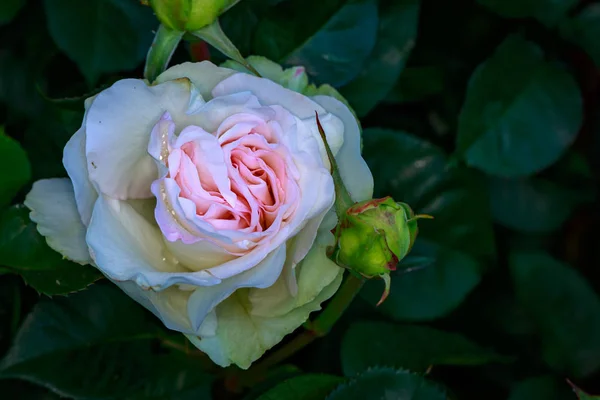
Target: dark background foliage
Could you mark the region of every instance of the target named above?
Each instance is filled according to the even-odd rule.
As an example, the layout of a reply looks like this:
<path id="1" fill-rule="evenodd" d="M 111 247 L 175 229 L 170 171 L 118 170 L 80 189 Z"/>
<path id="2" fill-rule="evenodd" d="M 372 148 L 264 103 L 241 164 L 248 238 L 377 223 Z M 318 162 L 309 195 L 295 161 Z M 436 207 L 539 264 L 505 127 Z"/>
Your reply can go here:
<path id="1" fill-rule="evenodd" d="M 0 397 L 8 399 L 325 399 L 454 399 L 565 400 L 577 398 L 566 379 L 590 393 L 600 393 L 600 256 L 597 232 L 600 220 L 598 193 L 600 138 L 600 1 L 564 0 L 243 0 L 221 18 L 222 26 L 244 55 L 260 54 L 286 65 L 304 65 L 315 83 L 331 83 L 348 99 L 362 121 L 364 154 L 374 174 L 376 196 L 389 195 L 436 219 L 423 222 L 417 245 L 393 275 L 391 297 L 380 307 L 374 308 L 382 283 L 370 281 L 332 332 L 277 367 L 243 373 L 234 368 L 218 369 L 179 336 L 162 328 L 152 316 L 104 280 L 94 269 L 70 263 L 48 248 L 21 204 L 34 179 L 63 176 L 62 147 L 81 122 L 83 99 L 123 77 L 141 77 L 144 58 L 158 24 L 150 9 L 130 0 L 2 0 L 0 8 L 0 260 Z M 208 59 L 217 63 L 225 60 L 201 42 L 187 42 L 179 47 L 172 62 Z"/>

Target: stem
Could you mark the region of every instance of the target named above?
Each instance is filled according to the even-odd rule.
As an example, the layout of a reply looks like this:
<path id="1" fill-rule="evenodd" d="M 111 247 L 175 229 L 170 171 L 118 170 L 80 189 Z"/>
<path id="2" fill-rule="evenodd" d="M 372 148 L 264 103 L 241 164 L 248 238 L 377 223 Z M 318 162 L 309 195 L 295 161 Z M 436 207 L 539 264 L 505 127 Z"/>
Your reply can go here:
<path id="1" fill-rule="evenodd" d="M 256 76 L 261 77 L 261 76 L 252 65 L 246 61 L 237 48 L 226 35 L 223 31 L 217 18 L 214 23 L 191 33 L 195 36 L 203 40 L 214 47 L 228 57 L 242 65 Z"/>
<path id="2" fill-rule="evenodd" d="M 161 24 L 156 34 L 152 44 L 148 52 L 144 72 L 144 76 L 151 84 L 166 69 L 170 60 L 184 33 L 182 32 L 170 29 Z"/>
<path id="3" fill-rule="evenodd" d="M 364 279 L 349 273 L 340 288 L 326 307 L 313 322 L 307 323 L 307 329 L 298 335 L 292 340 L 271 354 L 253 368 L 252 373 L 259 374 L 266 370 L 270 367 L 288 358 L 318 338 L 326 335 L 342 315 L 364 284 Z"/>
<path id="4" fill-rule="evenodd" d="M 331 172 L 334 182 L 336 198 L 335 203 L 336 213 L 340 221 L 345 217 L 346 212 L 354 203 L 347 190 L 344 184 L 337 165 L 335 158 L 327 141 L 326 135 L 319 119 L 318 113 L 315 111 L 317 126 L 323 142 L 331 167 Z"/>

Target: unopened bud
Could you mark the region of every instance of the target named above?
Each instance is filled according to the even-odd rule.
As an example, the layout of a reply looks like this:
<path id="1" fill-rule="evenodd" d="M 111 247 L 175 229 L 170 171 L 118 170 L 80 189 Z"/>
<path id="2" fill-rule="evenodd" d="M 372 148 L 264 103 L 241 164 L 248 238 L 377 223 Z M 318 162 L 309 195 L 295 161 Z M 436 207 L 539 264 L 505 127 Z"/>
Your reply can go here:
<path id="1" fill-rule="evenodd" d="M 390 291 L 390 271 L 395 270 L 397 265 L 410 251 L 418 233 L 417 220 L 421 218 L 432 218 L 425 215 L 419 215 L 415 216 L 411 208 L 406 203 L 397 203 L 390 197 L 379 199 L 373 199 L 355 204 L 347 210 L 344 220 L 340 222 L 340 229 L 336 261 L 347 268 L 368 278 L 380 277 L 384 280 L 386 285 L 383 295 L 378 304 L 384 301 Z"/>
<path id="2" fill-rule="evenodd" d="M 148 0 L 149 5 L 152 7 L 161 23 L 172 30 L 183 31 L 196 31 L 211 24 L 216 21 L 219 16 L 241 0 Z"/>

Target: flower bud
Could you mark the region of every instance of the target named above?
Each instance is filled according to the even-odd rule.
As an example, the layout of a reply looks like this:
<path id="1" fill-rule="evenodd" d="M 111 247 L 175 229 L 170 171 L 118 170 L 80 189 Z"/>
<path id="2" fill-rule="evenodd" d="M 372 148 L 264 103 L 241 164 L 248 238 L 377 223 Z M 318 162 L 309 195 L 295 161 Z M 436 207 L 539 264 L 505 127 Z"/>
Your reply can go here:
<path id="1" fill-rule="evenodd" d="M 339 264 L 367 278 L 380 277 L 385 281 L 386 287 L 382 297 L 378 304 L 384 301 L 389 293 L 390 285 L 389 273 L 396 269 L 398 262 L 406 256 L 410 251 L 418 233 L 417 218 L 432 218 L 424 215 L 415 216 L 411 208 L 406 203 L 397 203 L 390 197 L 379 199 L 373 199 L 355 204 L 347 210 L 345 218 L 341 221 L 336 259 Z"/>
<path id="2" fill-rule="evenodd" d="M 173 30 L 182 31 L 195 31 L 212 24 L 219 16 L 234 5 L 241 0 L 148 0 L 150 5 L 163 25 Z"/>

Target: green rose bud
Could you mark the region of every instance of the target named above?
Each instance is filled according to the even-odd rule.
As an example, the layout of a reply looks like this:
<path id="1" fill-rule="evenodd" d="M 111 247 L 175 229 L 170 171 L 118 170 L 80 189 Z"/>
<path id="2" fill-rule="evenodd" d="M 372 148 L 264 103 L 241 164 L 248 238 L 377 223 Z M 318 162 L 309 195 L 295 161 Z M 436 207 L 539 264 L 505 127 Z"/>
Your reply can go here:
<path id="1" fill-rule="evenodd" d="M 412 247 L 418 233 L 417 218 L 432 218 L 423 214 L 415 216 L 411 208 L 406 203 L 397 203 L 390 197 L 379 199 L 374 199 L 355 204 L 348 209 L 344 218 L 340 225 L 338 248 L 336 254 L 336 261 L 347 268 L 367 278 L 381 277 L 385 282 L 385 290 L 378 304 L 382 303 L 390 292 L 390 280 L 389 273 L 396 269 L 397 263 L 408 254 Z"/>
<path id="2" fill-rule="evenodd" d="M 196 31 L 213 23 L 223 13 L 236 4 L 240 0 L 148 0 L 149 5 L 153 8 L 157 16 L 161 23 L 172 30 L 181 31 Z"/>

